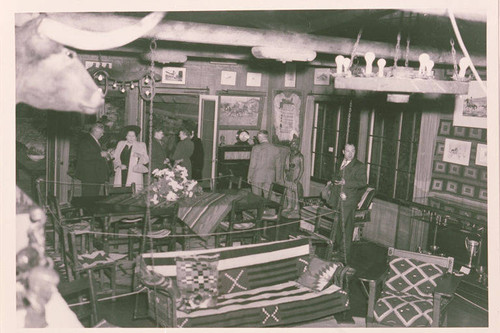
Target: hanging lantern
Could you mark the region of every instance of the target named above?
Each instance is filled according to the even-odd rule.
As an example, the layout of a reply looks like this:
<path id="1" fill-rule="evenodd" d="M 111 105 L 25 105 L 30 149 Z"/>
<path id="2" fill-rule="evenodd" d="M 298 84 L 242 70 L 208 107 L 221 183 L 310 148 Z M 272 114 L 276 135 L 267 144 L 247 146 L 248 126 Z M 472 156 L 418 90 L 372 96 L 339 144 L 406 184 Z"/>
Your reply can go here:
<path id="1" fill-rule="evenodd" d="M 135 87 L 134 83 L 132 82 L 131 81 L 130 88 L 132 91 Z"/>
<path id="2" fill-rule="evenodd" d="M 113 90 L 114 89 L 117 89 L 117 85 L 116 80 L 112 85 Z"/>

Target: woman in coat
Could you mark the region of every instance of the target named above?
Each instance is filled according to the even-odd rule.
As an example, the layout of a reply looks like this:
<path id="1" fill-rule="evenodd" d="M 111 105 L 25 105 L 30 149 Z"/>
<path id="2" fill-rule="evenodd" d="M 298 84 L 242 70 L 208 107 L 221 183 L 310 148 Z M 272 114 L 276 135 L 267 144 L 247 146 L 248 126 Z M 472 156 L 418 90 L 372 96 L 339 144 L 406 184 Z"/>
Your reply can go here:
<path id="1" fill-rule="evenodd" d="M 139 190 L 143 188 L 143 175 L 145 172 L 139 172 L 137 165 L 142 165 L 142 171 L 146 170 L 147 174 L 147 167 L 145 166 L 149 161 L 147 150 L 145 143 L 137 141 L 137 138 L 140 132 L 140 127 L 136 126 L 125 126 L 126 134 L 126 140 L 119 141 L 114 153 L 114 168 L 115 172 L 114 183 L 114 187 L 129 186 L 133 183 L 135 183 L 136 189 Z"/>

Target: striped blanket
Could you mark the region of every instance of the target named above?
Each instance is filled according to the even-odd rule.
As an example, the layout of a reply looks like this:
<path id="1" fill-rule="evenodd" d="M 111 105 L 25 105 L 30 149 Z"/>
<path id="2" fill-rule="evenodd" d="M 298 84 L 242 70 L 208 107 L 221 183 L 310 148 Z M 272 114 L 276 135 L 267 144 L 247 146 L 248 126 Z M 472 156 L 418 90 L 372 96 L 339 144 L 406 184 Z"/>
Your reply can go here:
<path id="1" fill-rule="evenodd" d="M 275 242 L 215 249 L 144 254 L 138 259 L 148 270 L 174 279 L 176 275 L 175 258 L 181 256 L 219 253 L 218 274 L 219 278 L 218 283 L 219 294 L 216 307 L 201 309 L 188 313 L 173 309 L 158 309 L 164 304 L 172 304 L 172 300 L 163 297 L 161 292 L 149 291 L 150 305 L 149 314 L 160 323 L 166 326 L 173 325 L 180 327 L 257 327 L 282 326 L 317 319 L 348 309 L 347 291 L 334 284 L 319 292 L 306 288 L 295 282 L 307 268 L 310 251 L 309 241 L 305 239 L 295 239 Z"/>

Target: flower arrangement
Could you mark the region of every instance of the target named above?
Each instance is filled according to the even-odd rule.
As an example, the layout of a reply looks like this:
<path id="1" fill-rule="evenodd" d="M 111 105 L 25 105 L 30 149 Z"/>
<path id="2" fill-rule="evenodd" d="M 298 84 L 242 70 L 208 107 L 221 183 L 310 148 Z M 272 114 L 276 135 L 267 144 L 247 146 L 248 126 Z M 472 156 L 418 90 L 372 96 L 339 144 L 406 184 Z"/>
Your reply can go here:
<path id="1" fill-rule="evenodd" d="M 165 163 L 167 167 L 163 169 L 155 169 L 152 173 L 155 179 L 150 188 L 152 192 L 151 201 L 154 205 L 167 201 L 176 201 L 181 198 L 190 198 L 200 194 L 203 192 L 201 187 L 196 180 L 188 179 L 188 173 L 186 168 L 176 163 L 172 166 L 167 158 L 166 163 Z"/>

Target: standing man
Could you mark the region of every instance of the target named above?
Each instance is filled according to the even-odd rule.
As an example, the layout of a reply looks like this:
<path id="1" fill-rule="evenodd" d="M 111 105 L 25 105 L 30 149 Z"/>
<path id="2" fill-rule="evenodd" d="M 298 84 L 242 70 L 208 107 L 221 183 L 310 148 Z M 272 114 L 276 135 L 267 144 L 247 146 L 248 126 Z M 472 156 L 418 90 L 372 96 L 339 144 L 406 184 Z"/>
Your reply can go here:
<path id="1" fill-rule="evenodd" d="M 172 156 L 173 160 L 186 168 L 188 172 L 188 178 L 192 178 L 192 172 L 191 157 L 194 151 L 194 145 L 190 138 L 190 131 L 186 128 L 182 128 L 179 132 L 179 137 L 180 141 L 176 145 L 175 151 Z"/>
<path id="2" fill-rule="evenodd" d="M 350 260 L 352 238 L 354 229 L 353 216 L 358 203 L 367 185 L 366 166 L 361 162 L 354 158 L 357 150 L 353 144 L 347 143 L 343 151 L 344 158 L 340 167 L 334 174 L 333 183 L 333 187 L 329 201 L 331 208 L 338 211 L 340 215 L 339 223 L 337 225 L 335 244 L 337 248 L 340 260 L 347 264 Z"/>
<path id="3" fill-rule="evenodd" d="M 277 165 L 279 159 L 278 158 L 280 154 L 279 148 L 269 142 L 267 130 L 262 130 L 258 132 L 257 136 L 259 143 L 252 148 L 249 168 L 248 173 L 248 183 L 252 185 L 252 192 L 257 195 L 267 197 L 271 185 L 276 179 L 276 173 L 279 169 Z"/>
<path id="4" fill-rule="evenodd" d="M 167 157 L 166 152 L 166 148 L 162 140 L 163 140 L 164 136 L 164 132 L 162 128 L 153 128 L 153 136 L 151 156 L 151 169 L 150 167 L 151 172 L 157 169 L 161 169 L 159 170 L 166 168 L 164 163 Z"/>
<path id="5" fill-rule="evenodd" d="M 79 144 L 77 155 L 77 160 L 75 174 L 76 178 L 80 179 L 82 183 L 82 196 L 98 196 L 102 186 L 108 179 L 108 171 L 107 161 L 110 157 L 108 152 L 102 150 L 99 140 L 104 135 L 104 127 L 101 123 L 97 123 L 92 126 L 90 133 L 84 135 Z"/>
<path id="6" fill-rule="evenodd" d="M 204 154 L 203 145 L 201 139 L 197 137 L 196 129 L 192 128 L 190 136 L 192 143 L 193 141 L 194 149 L 192 156 L 191 154 L 192 174 L 192 178 L 198 181 L 202 178 L 202 174 L 204 162 Z"/>

